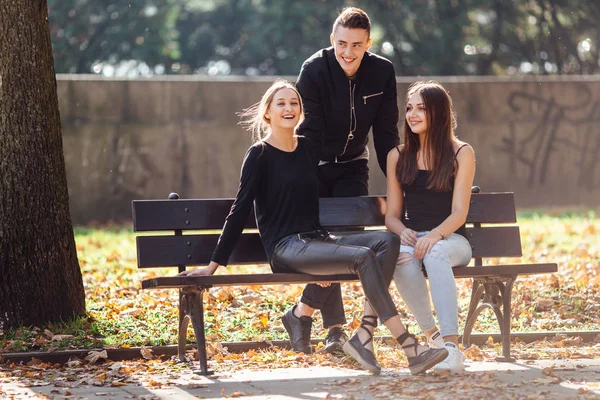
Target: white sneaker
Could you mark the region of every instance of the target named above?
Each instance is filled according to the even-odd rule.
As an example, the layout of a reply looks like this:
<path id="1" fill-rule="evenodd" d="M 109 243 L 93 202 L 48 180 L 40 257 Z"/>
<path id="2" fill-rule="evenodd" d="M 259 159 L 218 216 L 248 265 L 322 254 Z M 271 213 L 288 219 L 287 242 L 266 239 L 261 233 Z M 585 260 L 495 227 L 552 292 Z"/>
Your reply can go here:
<path id="1" fill-rule="evenodd" d="M 427 343 L 428 347 L 433 348 L 442 348 L 444 347 L 444 343 L 443 339 L 439 330 L 437 330 L 427 339 Z"/>
<path id="2" fill-rule="evenodd" d="M 445 359 L 433 367 L 435 372 L 449 371 L 453 374 L 464 371 L 465 367 L 464 362 L 466 358 L 465 356 L 456 345 L 450 342 L 446 342 L 443 347 L 447 349 L 449 354 Z"/>

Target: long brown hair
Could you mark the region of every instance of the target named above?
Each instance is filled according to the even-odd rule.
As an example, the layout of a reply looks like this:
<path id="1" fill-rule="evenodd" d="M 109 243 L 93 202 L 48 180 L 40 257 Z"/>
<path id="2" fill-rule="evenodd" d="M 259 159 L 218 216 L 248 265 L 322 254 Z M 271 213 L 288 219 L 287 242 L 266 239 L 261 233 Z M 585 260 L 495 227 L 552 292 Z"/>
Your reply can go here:
<path id="1" fill-rule="evenodd" d="M 452 179 L 455 173 L 455 165 L 453 143 L 456 125 L 456 118 L 451 97 L 447 91 L 436 81 L 418 81 L 409 86 L 407 93 L 406 101 L 415 94 L 420 94 L 424 103 L 428 125 L 428 131 L 425 137 L 423 153 L 424 157 L 423 161 L 426 169 L 432 171 L 426 188 L 438 191 L 446 191 L 451 190 Z M 400 183 L 404 185 L 412 184 L 416 179 L 418 172 L 417 155 L 421 147 L 418 135 L 412 131 L 405 118 L 403 130 L 404 143 L 397 166 L 397 176 Z"/>

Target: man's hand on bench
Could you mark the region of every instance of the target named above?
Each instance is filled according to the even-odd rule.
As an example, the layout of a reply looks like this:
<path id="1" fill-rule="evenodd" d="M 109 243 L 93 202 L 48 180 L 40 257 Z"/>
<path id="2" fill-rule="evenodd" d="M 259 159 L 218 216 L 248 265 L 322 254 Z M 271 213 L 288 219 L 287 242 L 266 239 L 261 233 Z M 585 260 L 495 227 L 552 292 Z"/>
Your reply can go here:
<path id="1" fill-rule="evenodd" d="M 213 261 L 211 261 L 208 266 L 204 267 L 199 267 L 193 270 L 190 270 L 184 271 L 178 274 L 180 276 L 208 276 L 213 275 L 220 265 Z"/>

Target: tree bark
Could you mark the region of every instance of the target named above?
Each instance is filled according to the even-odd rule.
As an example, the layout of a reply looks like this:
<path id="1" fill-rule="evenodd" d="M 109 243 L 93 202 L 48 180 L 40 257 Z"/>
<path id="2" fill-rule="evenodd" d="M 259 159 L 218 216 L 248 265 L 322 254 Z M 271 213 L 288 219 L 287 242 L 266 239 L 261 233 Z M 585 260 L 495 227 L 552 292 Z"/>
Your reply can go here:
<path id="1" fill-rule="evenodd" d="M 0 329 L 33 325 L 42 325 L 47 322 L 66 320 L 85 312 L 85 299 L 81 273 L 78 263 L 70 214 L 55 76 L 48 20 L 48 8 L 45 0 L 0 0 Z"/>

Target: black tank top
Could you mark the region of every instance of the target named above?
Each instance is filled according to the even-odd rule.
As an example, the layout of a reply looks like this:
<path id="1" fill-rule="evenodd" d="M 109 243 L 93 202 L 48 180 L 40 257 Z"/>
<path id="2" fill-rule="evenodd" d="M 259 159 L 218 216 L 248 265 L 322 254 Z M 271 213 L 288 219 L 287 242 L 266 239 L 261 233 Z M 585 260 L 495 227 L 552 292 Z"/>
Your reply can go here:
<path id="1" fill-rule="evenodd" d="M 454 178 L 451 179 L 451 190 L 439 192 L 426 187 L 430 177 L 431 171 L 427 170 L 419 170 L 415 181 L 411 184 L 402 186 L 404 193 L 404 205 L 402 221 L 406 227 L 417 232 L 430 231 L 439 225 L 451 214 L 454 183 Z M 454 232 L 467 238 L 465 223 Z M 458 149 L 454 157 L 456 160 L 456 155 L 466 144 Z"/>

